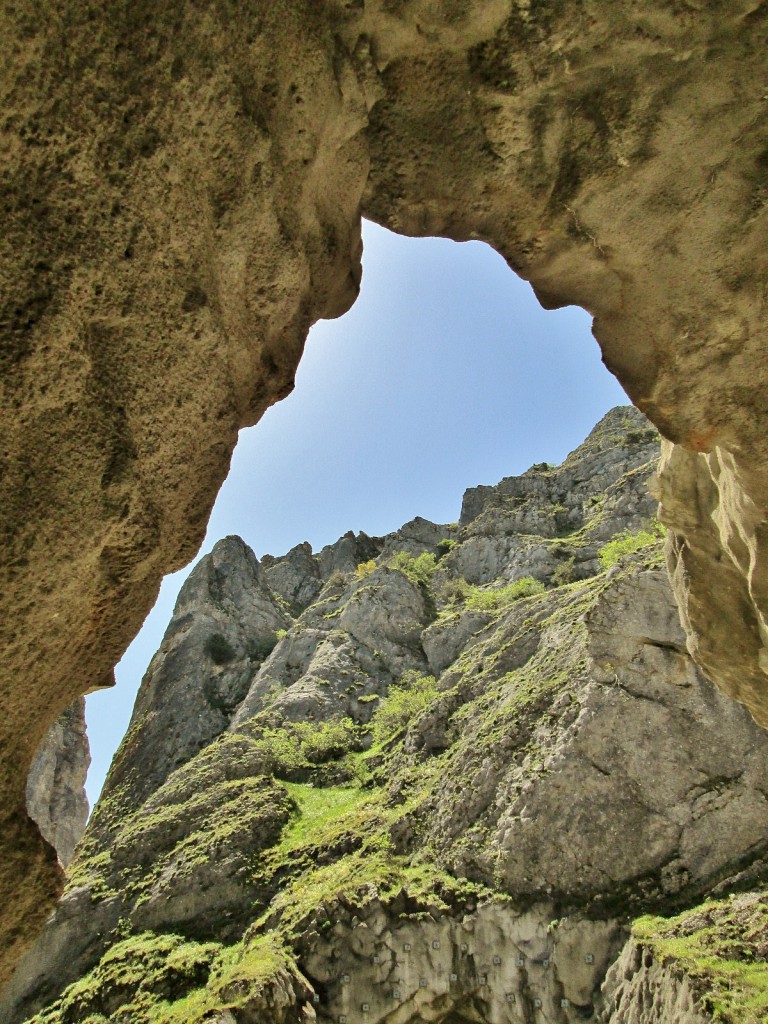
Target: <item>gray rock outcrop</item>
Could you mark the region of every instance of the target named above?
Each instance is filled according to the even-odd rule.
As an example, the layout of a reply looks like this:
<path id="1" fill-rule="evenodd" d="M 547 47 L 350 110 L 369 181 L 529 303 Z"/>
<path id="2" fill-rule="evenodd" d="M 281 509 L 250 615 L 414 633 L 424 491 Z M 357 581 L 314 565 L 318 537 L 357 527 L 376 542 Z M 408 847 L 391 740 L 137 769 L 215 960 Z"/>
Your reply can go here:
<path id="1" fill-rule="evenodd" d="M 418 518 L 385 539 L 348 534 L 317 560 L 305 544 L 260 562 L 238 538 L 226 538 L 197 566 L 181 593 L 165 638 L 145 677 L 132 722 L 70 871 L 66 895 L 0 1003 L 1 1024 L 103 1024 L 281 1021 L 286 1014 L 379 1024 L 457 1018 L 508 1024 L 530 1018 L 566 1024 L 600 1014 L 611 1024 L 661 1024 L 665 1012 L 705 1014 L 699 988 L 632 951 L 669 927 L 661 917 L 647 938 L 633 932 L 638 914 L 685 912 L 699 901 L 762 885 L 768 876 L 768 735 L 701 675 L 687 651 L 644 485 L 654 467 L 655 437 L 636 410 L 614 409 L 561 467 L 543 467 L 465 495 L 463 525 L 445 528 Z"/>
<path id="2" fill-rule="evenodd" d="M 406 743 L 416 754 L 448 747 L 439 778 L 418 810 L 434 851 L 456 873 L 531 899 L 544 892 L 564 907 L 576 905 L 625 913 L 636 907 L 692 901 L 707 891 L 728 891 L 725 880 L 749 868 L 755 881 L 766 871 L 768 814 L 768 738 L 743 709 L 713 689 L 690 660 L 666 573 L 647 570 L 614 578 L 600 588 L 578 590 L 511 613 L 480 630 L 464 647 L 459 665 L 444 671 L 439 683 L 447 694 L 410 728 Z"/>
<path id="3" fill-rule="evenodd" d="M 690 977 L 670 964 L 665 965 L 655 958 L 651 950 L 630 941 L 609 971 L 604 987 L 605 1006 L 601 1018 L 607 1024 L 665 1024 L 670 1021 L 679 1024 L 710 1024 L 712 1016 L 701 1008 L 700 995 Z"/>
<path id="4" fill-rule="evenodd" d="M 137 699 L 125 741 L 110 771 L 111 789 L 120 793 L 121 804 L 132 809 L 162 784 L 168 776 L 206 746 L 227 727 L 233 713 L 248 692 L 255 671 L 275 646 L 277 631 L 289 625 L 291 620 L 279 595 L 272 590 L 254 554 L 240 538 L 230 536 L 219 542 L 211 553 L 198 564 L 183 585 L 161 645 L 149 665 Z"/>
<path id="5" fill-rule="evenodd" d="M 27 780 L 27 808 L 31 818 L 37 823 L 44 837 L 55 849 L 62 865 L 66 867 L 85 828 L 89 807 L 84 787 L 90 760 L 90 755 L 86 730 L 84 698 L 79 698 L 60 717 L 49 732 L 34 761 Z"/>

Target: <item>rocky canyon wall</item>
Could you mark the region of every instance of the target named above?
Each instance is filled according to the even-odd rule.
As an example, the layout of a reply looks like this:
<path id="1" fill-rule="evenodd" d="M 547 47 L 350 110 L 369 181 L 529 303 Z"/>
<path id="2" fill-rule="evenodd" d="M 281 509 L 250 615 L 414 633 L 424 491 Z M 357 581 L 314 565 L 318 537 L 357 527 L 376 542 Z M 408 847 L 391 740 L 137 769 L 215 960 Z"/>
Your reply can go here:
<path id="1" fill-rule="evenodd" d="M 659 438 L 635 408 L 610 412 L 562 466 L 535 465 L 526 474 L 466 492 L 459 524 L 441 525 L 417 518 L 385 538 L 348 534 L 316 554 L 307 544 L 259 561 L 239 537 L 225 538 L 196 566 L 182 590 L 164 639 L 144 678 L 130 725 L 76 856 L 62 900 L 0 1000 L 0 1024 L 271 1024 L 285 1018 L 343 1024 L 457 1020 L 482 1024 L 570 1024 L 589 1019 L 612 1024 L 701 1024 L 714 1019 L 708 998 L 728 997 L 743 1011 L 753 992 L 696 975 L 696 943 L 715 965 L 731 950 L 764 979 L 765 897 L 748 890 L 765 883 L 768 861 L 768 737 L 739 705 L 717 691 L 690 659 L 665 571 L 646 480 L 655 467 Z M 694 909 L 703 897 L 742 894 Z M 637 915 L 680 911 L 677 919 Z"/>
<path id="2" fill-rule="evenodd" d="M 576 302 L 590 311 L 606 363 L 670 442 L 657 484 L 671 529 L 670 559 L 692 651 L 715 681 L 768 721 L 764 671 L 766 452 L 764 336 L 768 181 L 765 66 L 767 5 L 753 0 L 717 3 L 403 0 L 164 3 L 19 0 L 0 11 L 2 66 L 2 368 L 1 469 L 3 685 L 0 781 L 3 797 L 0 943 L 9 966 L 37 931 L 62 883 L 55 857 L 25 813 L 26 772 L 49 726 L 75 697 L 103 684 L 155 598 L 161 577 L 193 556 L 239 430 L 290 390 L 308 325 L 347 309 L 359 287 L 360 212 L 400 232 L 488 240 L 549 306 Z"/>

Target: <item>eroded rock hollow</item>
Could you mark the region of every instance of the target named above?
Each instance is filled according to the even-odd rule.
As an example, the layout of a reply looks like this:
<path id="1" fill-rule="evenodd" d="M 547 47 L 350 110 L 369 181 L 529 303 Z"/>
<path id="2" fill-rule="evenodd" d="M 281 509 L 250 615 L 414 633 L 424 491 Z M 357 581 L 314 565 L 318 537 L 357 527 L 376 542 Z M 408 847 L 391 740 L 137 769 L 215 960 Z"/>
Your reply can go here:
<path id="1" fill-rule="evenodd" d="M 103 684 L 150 607 L 162 576 L 194 555 L 238 432 L 289 390 L 309 324 L 347 309 L 358 289 L 361 212 L 400 232 L 486 239 L 532 284 L 545 305 L 576 303 L 591 311 L 606 363 L 668 440 L 658 482 L 674 580 L 692 653 L 716 683 L 768 722 L 765 676 L 766 540 L 765 290 L 768 177 L 765 56 L 767 6 L 754 0 L 720 4 L 644 2 L 630 5 L 570 0 L 367 0 L 171 3 L 18 0 L 0 11 L 2 66 L 2 443 L 1 447 L 3 711 L 0 722 L 2 948 L 8 969 L 39 928 L 61 886 L 61 868 L 24 809 L 27 770 L 50 725 L 75 697 Z"/>

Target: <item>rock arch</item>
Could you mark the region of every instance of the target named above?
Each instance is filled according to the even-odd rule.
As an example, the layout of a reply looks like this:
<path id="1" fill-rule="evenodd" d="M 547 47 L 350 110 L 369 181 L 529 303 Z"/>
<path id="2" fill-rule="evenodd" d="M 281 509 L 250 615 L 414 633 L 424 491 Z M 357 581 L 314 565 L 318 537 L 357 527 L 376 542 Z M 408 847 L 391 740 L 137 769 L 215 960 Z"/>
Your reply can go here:
<path id="1" fill-rule="evenodd" d="M 768 503 L 764 358 L 768 152 L 765 65 L 768 5 L 762 2 L 607 5 L 599 0 L 477 0 L 289 0 L 238 5 L 227 0 L 165 4 L 64 0 L 44 6 L 22 0 L 0 12 L 3 55 L 2 419 L 3 695 L 0 783 L 3 792 L 2 943 L 9 967 L 39 928 L 60 886 L 60 869 L 23 807 L 26 771 L 49 724 L 78 693 L 109 683 L 111 670 L 154 600 L 161 576 L 187 561 L 196 549 L 238 433 L 290 390 L 307 329 L 315 319 L 341 314 L 355 298 L 359 278 L 360 212 L 400 232 L 487 240 L 532 284 L 544 305 L 576 303 L 590 310 L 606 364 L 668 439 L 658 483 L 664 518 L 674 533 L 668 555 L 692 650 L 709 674 L 765 723 L 766 510 Z"/>

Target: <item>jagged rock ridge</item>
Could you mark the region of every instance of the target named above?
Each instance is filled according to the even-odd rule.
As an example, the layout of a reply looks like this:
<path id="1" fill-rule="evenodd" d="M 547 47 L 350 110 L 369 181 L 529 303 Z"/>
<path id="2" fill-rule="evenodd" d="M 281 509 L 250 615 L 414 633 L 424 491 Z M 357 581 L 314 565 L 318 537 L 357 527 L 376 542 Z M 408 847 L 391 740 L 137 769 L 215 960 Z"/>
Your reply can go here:
<path id="1" fill-rule="evenodd" d="M 441 526 L 418 518 L 384 539 L 348 534 L 315 557 L 306 544 L 259 563 L 239 538 L 227 538 L 197 566 L 180 594 L 171 624 L 142 684 L 133 719 L 74 862 L 65 898 L 8 990 L 0 1021 L 57 1024 L 281 1020 L 296 1013 L 338 1022 L 458 1018 L 504 1024 L 538 1012 L 545 1021 L 569 1022 L 603 1012 L 613 997 L 599 988 L 639 913 L 686 910 L 699 899 L 762 883 L 768 855 L 768 739 L 743 709 L 718 693 L 689 658 L 666 575 L 646 484 L 658 453 L 658 438 L 635 409 L 613 409 L 561 467 L 535 466 L 521 477 L 466 492 L 460 524 Z M 622 990 L 611 1024 L 629 1024 L 635 1002 Z"/>

